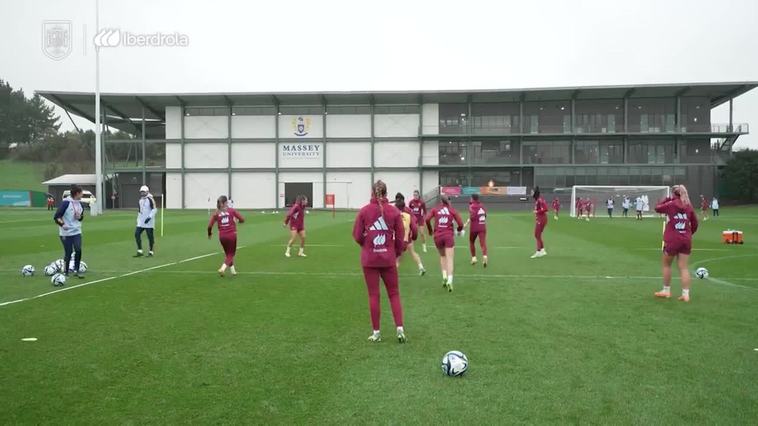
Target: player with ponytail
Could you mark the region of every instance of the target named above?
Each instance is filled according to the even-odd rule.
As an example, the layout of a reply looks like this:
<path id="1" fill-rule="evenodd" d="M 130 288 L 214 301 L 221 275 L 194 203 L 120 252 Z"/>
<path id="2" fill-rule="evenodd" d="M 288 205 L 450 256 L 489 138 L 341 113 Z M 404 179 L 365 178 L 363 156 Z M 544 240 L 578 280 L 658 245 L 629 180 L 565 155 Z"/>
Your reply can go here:
<path id="1" fill-rule="evenodd" d="M 677 265 L 679 269 L 682 288 L 682 295 L 677 299 L 686 302 L 690 302 L 690 289 L 691 279 L 688 266 L 688 260 L 691 253 L 692 237 L 698 228 L 697 216 L 692 206 L 686 187 L 682 185 L 677 185 L 672 188 L 673 196 L 665 198 L 658 203 L 655 208 L 656 212 L 668 216 L 664 232 L 664 244 L 662 258 L 663 286 L 662 290 L 655 293 L 655 297 L 670 298 L 671 294 L 671 279 L 672 273 L 671 268 L 674 258 L 677 258 Z"/>
<path id="2" fill-rule="evenodd" d="M 210 219 L 207 230 L 209 240 L 212 236 L 214 224 L 217 225 L 219 232 L 219 241 L 223 248 L 225 255 L 225 259 L 218 271 L 219 275 L 223 277 L 228 266 L 232 275 L 237 274 L 234 264 L 234 258 L 236 254 L 237 242 L 236 222 L 243 223 L 245 220 L 236 210 L 228 206 L 228 196 L 222 195 L 217 200 L 216 210 Z"/>
<path id="3" fill-rule="evenodd" d="M 403 325 L 403 314 L 399 290 L 399 281 L 396 261 L 404 247 L 403 237 L 405 233 L 400 211 L 386 201 L 387 188 L 385 183 L 380 180 L 372 185 L 371 198 L 370 202 L 359 211 L 354 224 L 353 237 L 357 244 L 361 246 L 361 263 L 368 292 L 370 314 L 373 331 L 368 340 L 372 342 L 381 342 L 380 325 L 380 280 L 384 281 L 396 328 L 398 341 L 403 344 L 406 340 Z"/>
<path id="4" fill-rule="evenodd" d="M 420 276 L 425 275 L 426 271 L 420 257 L 415 251 L 414 243 L 418 237 L 419 229 L 415 218 L 411 209 L 405 205 L 405 196 L 401 193 L 397 193 L 395 197 L 395 206 L 400 212 L 404 227 L 404 236 L 403 234 L 404 250 L 403 252 L 408 251 L 416 264 L 418 268 L 418 272 Z M 402 252 L 398 258 L 397 263 L 399 268 Z"/>
<path id="5" fill-rule="evenodd" d="M 298 253 L 298 257 L 306 257 L 304 251 L 306 235 L 304 223 L 304 220 L 308 199 L 305 195 L 297 195 L 295 202 L 290 209 L 284 221 L 283 226 L 287 227 L 289 224 L 290 236 L 285 253 L 286 258 L 291 256 L 290 251 L 295 239 L 299 237 L 300 241 L 300 247 Z"/>
<path id="6" fill-rule="evenodd" d="M 463 227 L 464 223 L 457 211 L 452 207 L 449 197 L 443 193 L 440 197 L 440 203 L 431 210 L 430 210 L 425 219 L 426 225 L 430 235 L 434 235 L 434 241 L 440 257 L 440 263 L 443 280 L 443 287 L 448 289 L 449 293 L 453 291 L 454 248 L 455 244 L 454 239 L 455 230 L 453 221 L 457 227 L 457 231 L 459 235 L 463 235 Z"/>

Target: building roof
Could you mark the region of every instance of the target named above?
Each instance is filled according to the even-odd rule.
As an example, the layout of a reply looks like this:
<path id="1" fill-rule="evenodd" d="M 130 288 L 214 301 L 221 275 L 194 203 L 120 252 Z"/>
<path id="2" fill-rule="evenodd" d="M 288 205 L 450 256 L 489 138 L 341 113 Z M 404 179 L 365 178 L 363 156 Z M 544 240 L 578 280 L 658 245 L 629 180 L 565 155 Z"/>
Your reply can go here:
<path id="1" fill-rule="evenodd" d="M 82 185 L 96 185 L 96 178 L 95 174 L 65 174 L 41 183 L 44 185 L 52 186 L 61 185 L 71 185 L 75 184 Z"/>
<path id="2" fill-rule="evenodd" d="M 717 106 L 758 86 L 758 81 L 741 82 L 661 84 L 600 86 L 478 90 L 422 91 L 359 91 L 329 92 L 248 92 L 214 93 L 101 93 L 101 102 L 108 125 L 130 133 L 140 133 L 144 110 L 146 137 L 161 137 L 165 132 L 165 107 L 170 106 L 266 106 L 279 105 L 306 106 L 311 105 L 410 104 L 449 102 L 501 102 L 581 99 L 671 97 L 676 96 L 696 96 L 709 98 L 712 108 Z M 94 93 L 49 91 L 35 92 L 70 112 L 94 123 Z"/>

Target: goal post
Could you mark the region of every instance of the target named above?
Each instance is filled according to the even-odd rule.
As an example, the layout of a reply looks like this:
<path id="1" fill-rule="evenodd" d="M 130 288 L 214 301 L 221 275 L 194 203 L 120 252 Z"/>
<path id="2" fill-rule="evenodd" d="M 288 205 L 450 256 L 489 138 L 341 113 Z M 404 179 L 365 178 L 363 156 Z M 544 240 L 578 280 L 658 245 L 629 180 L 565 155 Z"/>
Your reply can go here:
<path id="1" fill-rule="evenodd" d="M 577 198 L 586 199 L 590 199 L 593 205 L 593 211 L 605 212 L 607 207 L 606 201 L 611 198 L 614 202 L 614 210 L 619 212 L 623 210 L 623 200 L 628 197 L 630 205 L 629 210 L 635 211 L 638 198 L 640 200 L 643 213 L 647 216 L 653 215 L 654 207 L 658 200 L 669 196 L 671 188 L 667 186 L 605 186 L 583 185 L 572 186 L 570 210 L 572 218 L 577 216 L 576 205 Z"/>

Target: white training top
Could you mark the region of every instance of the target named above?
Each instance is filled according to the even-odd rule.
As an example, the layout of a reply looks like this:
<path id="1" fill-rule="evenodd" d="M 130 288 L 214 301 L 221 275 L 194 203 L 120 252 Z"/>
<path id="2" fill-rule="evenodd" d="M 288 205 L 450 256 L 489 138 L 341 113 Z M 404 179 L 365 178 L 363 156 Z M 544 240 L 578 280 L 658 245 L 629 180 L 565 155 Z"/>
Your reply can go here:
<path id="1" fill-rule="evenodd" d="M 640 197 L 639 196 L 636 200 L 636 210 L 641 211 L 644 209 L 644 200 Z"/>
<path id="2" fill-rule="evenodd" d="M 610 200 L 607 200 L 607 208 L 609 209 L 613 209 L 614 207 L 614 201 L 612 199 L 608 199 Z"/>
<path id="3" fill-rule="evenodd" d="M 139 203 L 139 207 L 137 219 L 137 227 L 146 228 L 155 228 L 155 220 L 157 209 L 155 202 L 152 195 L 148 193 L 146 196 L 140 198 Z"/>
<path id="4" fill-rule="evenodd" d="M 711 208 L 715 210 L 719 209 L 719 203 L 716 197 L 712 199 Z"/>

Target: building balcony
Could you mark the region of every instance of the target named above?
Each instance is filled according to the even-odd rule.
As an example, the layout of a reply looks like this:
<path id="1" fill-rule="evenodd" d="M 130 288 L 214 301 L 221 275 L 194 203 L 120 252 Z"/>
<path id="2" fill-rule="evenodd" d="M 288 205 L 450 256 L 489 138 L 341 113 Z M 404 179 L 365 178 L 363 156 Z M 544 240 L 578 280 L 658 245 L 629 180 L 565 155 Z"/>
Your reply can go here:
<path id="1" fill-rule="evenodd" d="M 517 126 L 492 126 L 472 125 L 466 123 L 454 126 L 430 125 L 422 126 L 422 137 L 473 136 L 516 137 L 549 136 L 565 135 L 572 136 L 614 136 L 637 135 L 705 135 L 715 137 L 722 137 L 726 135 L 741 135 L 749 133 L 749 123 L 714 123 L 704 126 L 681 126 L 659 127 L 649 126 L 641 129 L 639 125 L 630 125 L 628 131 L 624 131 L 624 125 L 588 126 L 575 126 L 573 131 L 567 125 L 553 125 L 525 126 L 523 130 Z"/>

